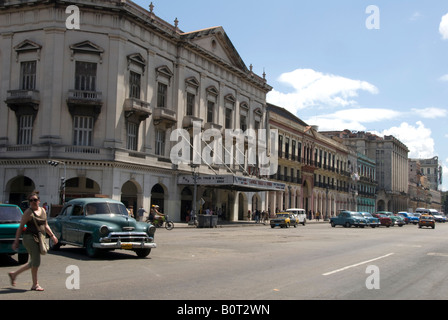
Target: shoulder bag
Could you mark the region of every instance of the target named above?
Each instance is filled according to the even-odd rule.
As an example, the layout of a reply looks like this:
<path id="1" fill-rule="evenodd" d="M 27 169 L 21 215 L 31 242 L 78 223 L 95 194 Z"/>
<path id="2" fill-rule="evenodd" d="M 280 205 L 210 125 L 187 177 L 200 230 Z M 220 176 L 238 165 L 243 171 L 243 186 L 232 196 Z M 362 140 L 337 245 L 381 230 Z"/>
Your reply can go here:
<path id="1" fill-rule="evenodd" d="M 39 232 L 39 227 L 35 219 L 35 214 L 33 210 L 33 220 L 36 226 L 37 231 L 38 229 L 38 234 L 36 235 L 34 235 L 34 240 L 39 244 L 40 252 L 43 255 L 45 255 L 49 249 L 49 245 L 47 241 L 46 240 L 45 234 L 43 234 L 40 230 Z"/>

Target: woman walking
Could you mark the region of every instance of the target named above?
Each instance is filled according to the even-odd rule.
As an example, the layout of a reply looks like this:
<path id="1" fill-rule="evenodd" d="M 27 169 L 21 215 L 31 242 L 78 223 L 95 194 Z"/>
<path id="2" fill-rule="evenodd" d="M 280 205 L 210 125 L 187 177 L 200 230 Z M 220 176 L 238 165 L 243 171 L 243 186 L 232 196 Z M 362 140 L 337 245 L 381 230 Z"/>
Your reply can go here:
<path id="1" fill-rule="evenodd" d="M 38 283 L 38 271 L 41 261 L 41 255 L 38 242 L 35 239 L 39 231 L 50 236 L 56 245 L 58 241 L 54 234 L 51 230 L 47 222 L 47 214 L 44 208 L 39 206 L 40 201 L 38 192 L 33 192 L 28 199 L 30 207 L 26 209 L 22 217 L 19 228 L 16 233 L 16 237 L 12 247 L 16 251 L 19 245 L 19 239 L 23 232 L 23 244 L 27 250 L 30 256 L 30 262 L 14 272 L 8 273 L 12 286 L 16 286 L 16 280 L 17 276 L 27 270 L 31 269 L 32 280 L 33 284 L 31 290 L 40 291 L 45 291 Z M 26 229 L 24 232 L 23 230 L 26 224 Z"/>

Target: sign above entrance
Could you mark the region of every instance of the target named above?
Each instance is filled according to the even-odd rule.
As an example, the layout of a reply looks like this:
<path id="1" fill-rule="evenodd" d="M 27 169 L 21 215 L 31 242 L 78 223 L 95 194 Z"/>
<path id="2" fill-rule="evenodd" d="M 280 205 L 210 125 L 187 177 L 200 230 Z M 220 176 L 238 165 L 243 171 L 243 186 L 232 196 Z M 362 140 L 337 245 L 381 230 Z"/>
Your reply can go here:
<path id="1" fill-rule="evenodd" d="M 197 178 L 197 186 L 214 186 L 217 188 L 227 189 L 239 191 L 253 192 L 270 191 L 285 191 L 285 184 L 264 180 L 254 178 L 242 177 L 231 175 L 217 175 L 213 176 L 203 175 L 199 175 Z M 178 176 L 178 184 L 183 185 L 194 185 L 194 177 L 191 175 Z"/>

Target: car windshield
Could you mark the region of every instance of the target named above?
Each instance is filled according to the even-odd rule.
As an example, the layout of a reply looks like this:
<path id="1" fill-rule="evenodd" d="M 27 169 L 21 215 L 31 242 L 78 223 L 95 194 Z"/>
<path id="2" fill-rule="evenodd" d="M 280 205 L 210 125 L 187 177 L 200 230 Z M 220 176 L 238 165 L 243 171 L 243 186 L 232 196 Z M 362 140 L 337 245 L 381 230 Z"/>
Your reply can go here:
<path id="1" fill-rule="evenodd" d="M 369 213 L 362 213 L 363 216 L 369 218 L 373 218 L 373 216 Z"/>
<path id="2" fill-rule="evenodd" d="M 18 207 L 10 206 L 3 206 L 5 207 L 0 207 L 0 223 L 17 223 L 21 221 L 22 215 L 21 211 Z"/>
<path id="3" fill-rule="evenodd" d="M 100 214 L 109 214 L 128 215 L 128 213 L 124 205 L 123 204 L 102 202 L 103 203 L 90 203 L 86 205 L 86 214 L 87 216 L 91 215 Z"/>
<path id="4" fill-rule="evenodd" d="M 351 214 L 353 217 L 364 218 L 362 217 L 364 216 L 359 213 L 355 212 Z"/>
<path id="5" fill-rule="evenodd" d="M 280 218 L 285 218 L 289 217 L 289 214 L 277 214 L 277 217 Z"/>

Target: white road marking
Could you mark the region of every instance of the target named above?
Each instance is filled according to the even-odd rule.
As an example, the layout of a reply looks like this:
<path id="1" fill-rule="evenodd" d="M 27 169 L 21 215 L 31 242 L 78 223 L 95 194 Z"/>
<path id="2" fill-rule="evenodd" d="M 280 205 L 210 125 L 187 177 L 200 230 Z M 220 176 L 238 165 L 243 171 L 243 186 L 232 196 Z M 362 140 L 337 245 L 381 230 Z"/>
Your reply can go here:
<path id="1" fill-rule="evenodd" d="M 323 274 L 323 276 L 328 276 L 339 272 L 344 271 L 348 269 L 360 266 L 366 264 L 382 259 L 392 256 L 395 253 L 388 253 L 390 254 L 373 259 L 356 264 L 348 266 L 326 273 Z"/>

